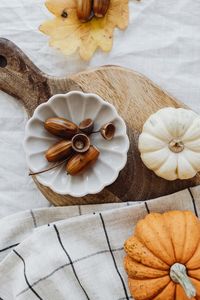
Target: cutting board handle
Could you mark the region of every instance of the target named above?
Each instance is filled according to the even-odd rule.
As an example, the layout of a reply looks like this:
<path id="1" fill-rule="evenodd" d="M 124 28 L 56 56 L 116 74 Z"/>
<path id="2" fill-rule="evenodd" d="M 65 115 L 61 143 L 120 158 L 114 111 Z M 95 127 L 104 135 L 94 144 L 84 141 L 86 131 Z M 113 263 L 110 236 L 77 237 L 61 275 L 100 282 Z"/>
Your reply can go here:
<path id="1" fill-rule="evenodd" d="M 48 100 L 51 95 L 51 92 L 48 83 L 48 76 L 39 70 L 21 50 L 12 42 L 4 38 L 0 38 L 0 89 L 9 94 L 22 101 L 22 103 L 27 110 L 29 115 L 32 115 L 35 109 L 39 104 Z"/>

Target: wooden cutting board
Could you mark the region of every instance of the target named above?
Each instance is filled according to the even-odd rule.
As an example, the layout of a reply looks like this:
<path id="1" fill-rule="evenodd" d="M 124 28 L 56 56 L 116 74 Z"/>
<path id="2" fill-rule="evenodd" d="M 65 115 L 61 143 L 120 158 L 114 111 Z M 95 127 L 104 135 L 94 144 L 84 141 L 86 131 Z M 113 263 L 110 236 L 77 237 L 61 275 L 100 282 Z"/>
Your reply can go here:
<path id="1" fill-rule="evenodd" d="M 151 171 L 147 169 L 141 161 L 137 145 L 138 141 L 138 137 L 142 129 L 143 124 L 150 115 L 159 109 L 167 106 L 178 107 L 184 107 L 184 105 L 168 94 L 157 86 L 146 77 L 131 70 L 116 66 L 107 66 L 79 73 L 67 78 L 57 78 L 49 76 L 41 72 L 18 47 L 11 42 L 5 39 L 0 39 L 0 89 L 20 100 L 27 111 L 30 118 L 36 107 L 47 100 L 53 95 L 59 93 L 65 93 L 74 90 L 96 93 L 105 100 L 113 104 L 126 122 L 131 145 L 128 155 L 128 161 L 126 166 L 121 172 L 116 182 L 105 189 L 100 193 L 96 195 L 90 195 L 80 198 L 75 198 L 56 194 L 50 189 L 40 184 L 35 176 L 33 179 L 44 196 L 55 205 L 64 205 L 115 202 L 150 199 L 172 193 L 188 187 L 200 184 L 200 178 L 199 174 L 191 180 L 178 180 L 171 182 L 165 180 L 158 177 Z"/>

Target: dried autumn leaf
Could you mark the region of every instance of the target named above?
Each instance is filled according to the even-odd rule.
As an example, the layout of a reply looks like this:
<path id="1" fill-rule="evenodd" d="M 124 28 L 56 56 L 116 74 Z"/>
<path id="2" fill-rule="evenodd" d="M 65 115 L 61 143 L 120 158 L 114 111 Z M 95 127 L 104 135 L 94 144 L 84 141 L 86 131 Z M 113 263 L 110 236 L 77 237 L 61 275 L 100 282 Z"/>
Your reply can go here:
<path id="1" fill-rule="evenodd" d="M 94 17 L 90 22 L 83 23 L 78 19 L 76 9 L 76 0 L 47 0 L 45 4 L 49 11 L 55 15 L 55 19 L 44 22 L 40 27 L 40 31 L 50 36 L 50 45 L 60 50 L 67 55 L 73 54 L 74 52 L 78 51 L 82 59 L 87 60 L 91 59 L 98 46 L 104 51 L 110 51 L 112 48 L 114 27 L 117 27 L 123 30 L 128 26 L 128 0 L 111 0 L 109 8 L 104 18 L 98 18 Z"/>

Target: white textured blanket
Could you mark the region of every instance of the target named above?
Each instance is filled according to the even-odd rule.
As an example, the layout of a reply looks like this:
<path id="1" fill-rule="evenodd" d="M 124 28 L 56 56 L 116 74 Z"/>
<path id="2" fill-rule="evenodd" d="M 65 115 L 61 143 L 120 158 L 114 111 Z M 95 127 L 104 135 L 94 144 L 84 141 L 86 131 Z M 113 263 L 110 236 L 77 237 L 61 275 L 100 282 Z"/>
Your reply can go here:
<path id="1" fill-rule="evenodd" d="M 137 221 L 150 212 L 163 212 L 169 210 L 191 210 L 198 216 L 200 212 L 200 187 L 196 187 L 189 190 L 185 190 L 170 196 L 167 196 L 136 205 L 122 204 L 117 209 L 115 204 L 96 206 L 91 211 L 91 206 L 80 207 L 41 209 L 22 213 L 15 216 L 4 218 L 0 223 L 0 243 L 1 247 L 0 278 L 0 299 L 7 300 L 33 300 L 37 299 L 48 300 L 119 300 L 131 298 L 127 285 L 127 277 L 123 268 L 123 259 L 124 255 L 123 246 L 124 242 L 131 234 Z"/>

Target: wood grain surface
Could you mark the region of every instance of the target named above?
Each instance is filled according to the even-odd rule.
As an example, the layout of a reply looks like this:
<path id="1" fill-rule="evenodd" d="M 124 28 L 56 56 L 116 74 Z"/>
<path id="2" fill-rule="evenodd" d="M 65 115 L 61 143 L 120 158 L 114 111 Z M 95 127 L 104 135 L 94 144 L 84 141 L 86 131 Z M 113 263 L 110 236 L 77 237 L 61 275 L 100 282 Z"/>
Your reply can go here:
<path id="1" fill-rule="evenodd" d="M 80 198 L 75 198 L 67 195 L 65 196 L 56 194 L 50 189 L 42 185 L 38 182 L 36 177 L 33 178 L 38 187 L 48 200 L 55 205 L 66 205 L 81 204 L 146 200 L 175 192 L 188 187 L 200 184 L 200 178 L 199 174 L 190 180 L 178 180 L 170 182 L 158 177 L 151 171 L 147 169 L 141 161 L 138 149 L 138 137 L 147 118 L 159 109 L 167 106 L 178 107 L 184 107 L 184 105 L 168 94 L 144 76 L 131 70 L 116 66 L 104 66 L 100 68 L 75 74 L 69 78 L 59 78 L 51 77 L 41 72 L 18 47 L 11 42 L 5 39 L 0 39 L 0 89 L 20 100 L 26 109 L 29 116 L 31 116 L 38 105 L 46 101 L 53 95 L 57 93 L 65 93 L 74 90 L 96 93 L 106 101 L 114 105 L 117 109 L 119 113 L 126 122 L 131 146 L 129 150 L 127 163 L 125 168 L 121 172 L 117 180 L 97 195 L 90 195 Z"/>

